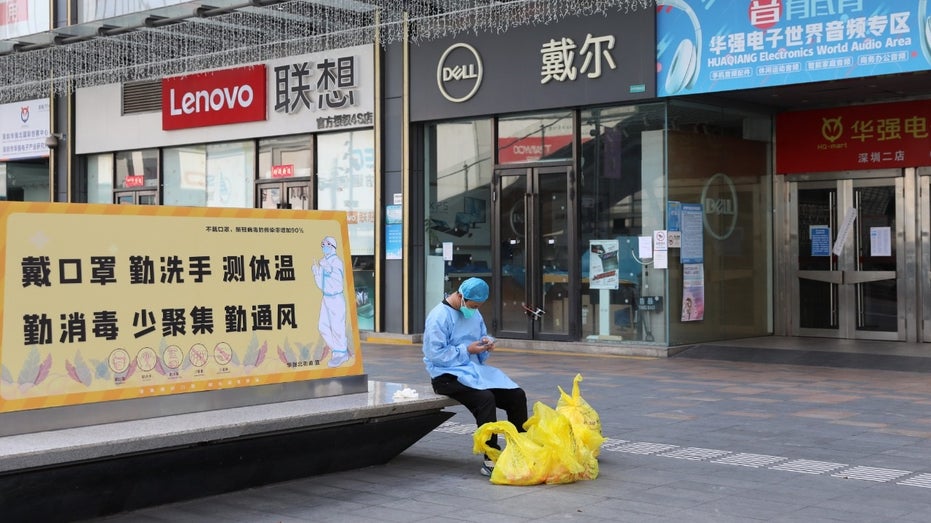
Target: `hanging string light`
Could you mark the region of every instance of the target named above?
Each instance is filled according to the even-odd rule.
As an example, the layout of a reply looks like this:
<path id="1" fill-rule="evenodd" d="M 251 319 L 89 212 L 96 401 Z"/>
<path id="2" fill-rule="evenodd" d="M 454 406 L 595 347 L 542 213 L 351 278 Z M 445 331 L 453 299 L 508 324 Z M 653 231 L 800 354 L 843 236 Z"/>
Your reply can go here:
<path id="1" fill-rule="evenodd" d="M 81 41 L 0 55 L 0 78 L 13 79 L 0 86 L 0 103 L 59 95 L 67 95 L 82 87 L 161 78 L 167 76 L 270 60 L 295 55 L 374 43 L 377 29 L 382 46 L 389 46 L 406 38 L 415 43 L 455 36 L 464 33 L 490 32 L 500 34 L 519 26 L 549 24 L 575 14 L 588 16 L 645 9 L 654 4 L 654 0 L 434 0 L 430 2 L 415 0 L 330 0 L 323 2 L 308 0 L 289 0 L 265 6 L 220 13 L 215 16 L 196 16 L 159 25 L 158 21 L 139 27 L 113 30 L 112 34 Z M 404 15 L 409 19 L 409 34 L 404 34 Z"/>

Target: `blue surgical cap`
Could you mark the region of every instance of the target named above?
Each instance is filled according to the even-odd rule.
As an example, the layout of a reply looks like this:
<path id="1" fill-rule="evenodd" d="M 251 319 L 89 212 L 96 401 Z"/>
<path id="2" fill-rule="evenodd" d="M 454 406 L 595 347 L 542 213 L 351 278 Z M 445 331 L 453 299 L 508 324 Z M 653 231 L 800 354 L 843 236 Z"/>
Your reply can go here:
<path id="1" fill-rule="evenodd" d="M 483 302 L 487 300 L 489 296 L 489 288 L 486 282 L 478 278 L 472 277 L 462 282 L 459 288 L 459 291 L 467 301 Z"/>

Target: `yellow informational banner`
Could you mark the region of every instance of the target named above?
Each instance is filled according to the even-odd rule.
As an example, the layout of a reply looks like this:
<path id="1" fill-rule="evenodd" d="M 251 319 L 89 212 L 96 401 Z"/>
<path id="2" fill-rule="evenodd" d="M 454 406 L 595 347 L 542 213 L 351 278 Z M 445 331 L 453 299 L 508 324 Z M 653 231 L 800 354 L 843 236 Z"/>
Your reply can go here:
<path id="1" fill-rule="evenodd" d="M 5 412 L 357 375 L 363 374 L 346 219 L 344 212 L 114 205 L 0 202 L 0 230 L 4 236 L 0 284 L 3 288 L 0 357 L 0 413 Z"/>

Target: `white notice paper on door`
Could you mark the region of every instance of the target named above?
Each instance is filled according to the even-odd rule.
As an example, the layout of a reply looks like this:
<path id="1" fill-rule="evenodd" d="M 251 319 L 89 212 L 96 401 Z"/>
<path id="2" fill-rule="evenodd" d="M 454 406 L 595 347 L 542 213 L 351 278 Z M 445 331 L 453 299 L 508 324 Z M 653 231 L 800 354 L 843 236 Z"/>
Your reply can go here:
<path id="1" fill-rule="evenodd" d="M 653 251 L 652 236 L 638 236 L 638 255 L 640 259 L 653 259 Z"/>
<path id="2" fill-rule="evenodd" d="M 885 256 L 891 256 L 891 227 L 870 227 L 870 252 L 872 257 Z"/>
<path id="3" fill-rule="evenodd" d="M 832 250 L 833 254 L 840 256 L 843 251 L 844 245 L 846 241 L 857 215 L 857 208 L 849 208 L 846 213 L 843 221 L 838 231 L 838 234 Z"/>

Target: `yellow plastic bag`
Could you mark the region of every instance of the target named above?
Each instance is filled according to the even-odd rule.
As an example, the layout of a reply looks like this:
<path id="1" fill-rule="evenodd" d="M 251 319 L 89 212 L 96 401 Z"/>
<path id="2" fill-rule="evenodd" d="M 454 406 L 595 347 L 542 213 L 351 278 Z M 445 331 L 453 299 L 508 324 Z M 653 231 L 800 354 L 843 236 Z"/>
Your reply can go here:
<path id="1" fill-rule="evenodd" d="M 546 474 L 550 467 L 550 453 L 542 446 L 535 442 L 525 433 L 518 433 L 516 427 L 508 421 L 499 421 L 482 424 L 473 435 L 473 452 L 477 454 L 483 453 L 496 462 L 490 478 L 491 483 L 506 485 L 534 485 L 544 483 L 546 479 Z M 493 434 L 503 434 L 506 444 L 503 451 L 490 447 L 486 442 Z"/>
<path id="2" fill-rule="evenodd" d="M 533 409 L 533 414 L 524 425 L 530 438 L 535 442 L 541 445 L 549 455 L 549 468 L 546 472 L 545 479 L 546 484 L 561 484 L 574 482 L 586 475 L 586 467 L 579 461 L 582 456 L 577 439 L 574 434 L 571 422 L 557 411 L 541 402 L 535 402 Z"/>
<path id="3" fill-rule="evenodd" d="M 593 407 L 581 396 L 579 385 L 583 378 L 581 374 L 577 374 L 573 382 L 572 396 L 568 395 L 562 388 L 558 386 L 561 395 L 557 403 L 556 411 L 568 418 L 572 425 L 576 437 L 592 454 L 596 459 L 600 452 L 600 448 L 604 441 L 601 430 L 600 417 Z"/>

